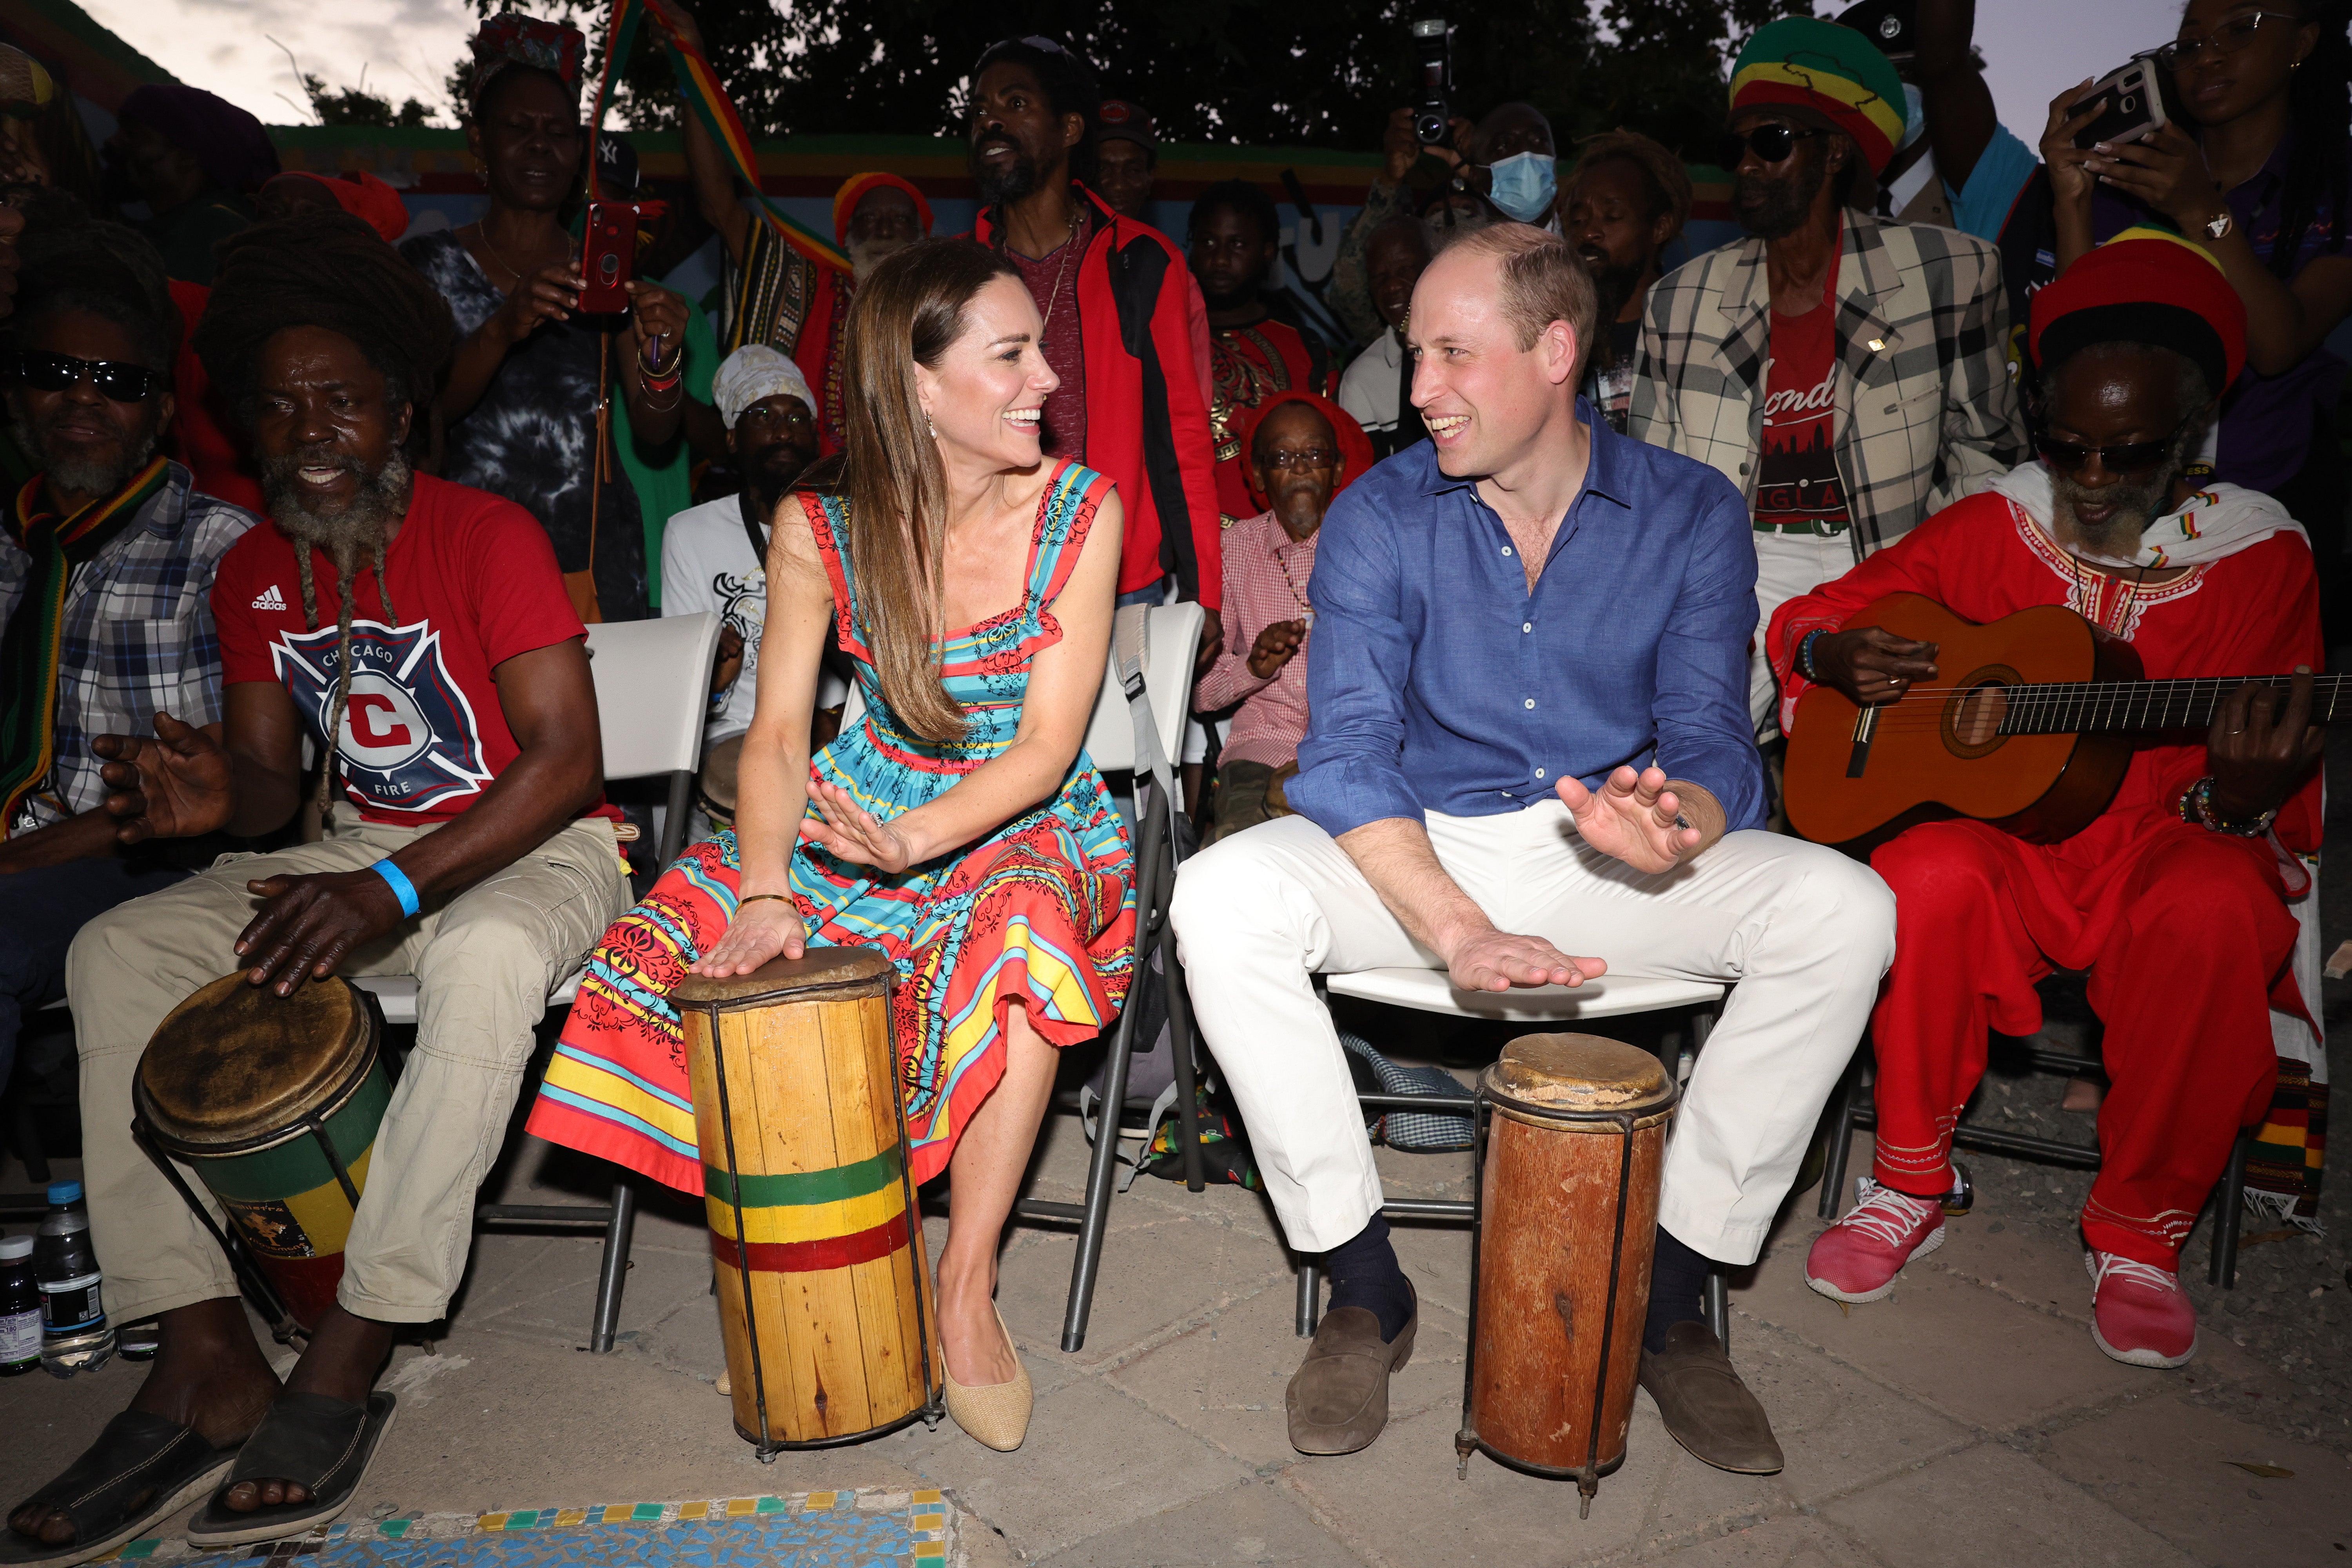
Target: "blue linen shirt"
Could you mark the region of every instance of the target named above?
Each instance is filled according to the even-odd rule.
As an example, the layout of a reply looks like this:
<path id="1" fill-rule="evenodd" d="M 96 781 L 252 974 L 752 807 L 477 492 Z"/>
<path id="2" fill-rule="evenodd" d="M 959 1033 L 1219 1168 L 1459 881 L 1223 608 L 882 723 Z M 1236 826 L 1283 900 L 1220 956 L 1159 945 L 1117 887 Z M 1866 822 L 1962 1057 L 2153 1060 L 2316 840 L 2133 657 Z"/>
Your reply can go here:
<path id="1" fill-rule="evenodd" d="M 1580 398 L 1592 448 L 1585 486 L 1570 507 L 1533 593 L 1507 528 L 1467 479 L 1442 474 L 1433 445 L 1423 442 L 1377 466 L 1335 500 L 1321 528 L 1308 595 L 1316 614 L 1307 645 L 1309 720 L 1288 802 L 1334 837 L 1379 819 L 1501 815 L 1551 798 L 1559 778 L 1572 774 L 1594 788 L 1620 764 L 1656 765 L 1714 794 L 1733 830 L 1762 824 L 1763 779 L 1748 707 L 1748 646 L 1757 625 L 1756 560 L 1747 504 L 1736 487 L 1708 465 L 1617 435 Z"/>

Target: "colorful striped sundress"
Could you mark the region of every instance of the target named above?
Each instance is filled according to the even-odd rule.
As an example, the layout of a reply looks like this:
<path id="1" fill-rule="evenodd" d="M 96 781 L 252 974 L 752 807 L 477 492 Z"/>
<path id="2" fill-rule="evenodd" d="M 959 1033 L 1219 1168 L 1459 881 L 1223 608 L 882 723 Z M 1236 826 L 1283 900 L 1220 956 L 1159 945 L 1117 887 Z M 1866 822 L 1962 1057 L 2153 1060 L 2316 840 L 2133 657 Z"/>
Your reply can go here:
<path id="1" fill-rule="evenodd" d="M 1004 1010 L 1024 1004 L 1033 1028 L 1056 1047 L 1091 1039 L 1112 1025 L 1130 984 L 1134 955 L 1133 861 L 1126 828 L 1090 759 L 1081 751 L 1055 796 L 957 855 L 877 878 L 803 843 L 793 857 L 789 886 L 813 946 L 869 945 L 887 954 L 898 972 L 891 1015 L 915 1180 L 927 1181 L 943 1170 L 961 1131 L 1003 1075 Z M 667 995 L 732 921 L 739 889 L 738 845 L 731 829 L 691 847 L 594 948 L 527 1127 L 534 1135 L 620 1163 L 690 1194 L 703 1191 L 683 1034 Z M 845 787 L 884 820 L 933 799 L 1013 742 L 1034 657 L 1063 635 L 1049 607 L 1066 586 L 1110 480 L 1071 462 L 1056 469 L 1039 504 L 1023 603 L 1002 615 L 945 637 L 943 683 L 971 721 L 967 737 L 946 743 L 919 739 L 899 727 L 884 700 L 856 602 L 843 500 L 797 493 L 832 584 L 839 645 L 854 662 L 866 712 L 812 760 L 811 777 Z"/>

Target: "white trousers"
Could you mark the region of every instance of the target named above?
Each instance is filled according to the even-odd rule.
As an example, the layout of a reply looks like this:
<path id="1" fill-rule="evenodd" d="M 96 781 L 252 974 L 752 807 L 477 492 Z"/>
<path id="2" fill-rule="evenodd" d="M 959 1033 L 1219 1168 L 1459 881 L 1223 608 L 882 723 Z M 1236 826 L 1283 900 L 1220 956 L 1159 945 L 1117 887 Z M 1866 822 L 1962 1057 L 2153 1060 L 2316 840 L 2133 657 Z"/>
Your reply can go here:
<path id="1" fill-rule="evenodd" d="M 1660 1223 L 1696 1252 L 1731 1265 L 1754 1261 L 1829 1095 L 1853 1054 L 1895 949 L 1895 898 L 1869 868 L 1821 846 L 1757 831 L 1732 833 L 1689 863 L 1662 875 L 1643 874 L 1585 847 L 1556 799 L 1517 813 L 1473 818 L 1427 814 L 1427 831 L 1441 865 L 1501 930 L 1543 937 L 1571 955 L 1602 957 L 1612 973 L 1738 983 L 1697 1059 L 1674 1126 L 1664 1174 Z M 1185 863 L 1175 889 L 1173 916 L 1196 1018 L 1244 1121 L 1257 1165 L 1293 1248 L 1326 1251 L 1360 1233 L 1382 1203 L 1382 1189 L 1336 1028 L 1309 976 L 1381 967 L 1442 964 L 1408 935 L 1340 846 L 1306 817 L 1276 818 L 1222 841 Z"/>
<path id="2" fill-rule="evenodd" d="M 1773 615 L 1784 604 L 1846 574 L 1855 565 L 1848 535 L 1823 538 L 1816 535 L 1752 532 L 1759 563 L 1757 588 L 1759 616 L 1755 641 L 1750 650 L 1751 714 L 1759 739 L 1769 739 L 1780 733 L 1777 711 L 1779 687 L 1764 653 L 1764 638 Z"/>

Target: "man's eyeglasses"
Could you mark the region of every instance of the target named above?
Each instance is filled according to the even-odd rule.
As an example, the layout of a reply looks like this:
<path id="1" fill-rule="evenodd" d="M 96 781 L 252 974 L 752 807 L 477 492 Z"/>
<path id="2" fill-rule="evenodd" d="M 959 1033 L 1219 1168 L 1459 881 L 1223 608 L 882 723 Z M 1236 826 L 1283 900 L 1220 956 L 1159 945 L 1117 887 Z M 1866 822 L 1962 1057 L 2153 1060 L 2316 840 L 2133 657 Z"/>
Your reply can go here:
<path id="1" fill-rule="evenodd" d="M 1282 450 L 1268 454 L 1264 459 L 1265 467 L 1276 471 L 1321 469 L 1332 468 L 1338 462 L 1338 454 L 1333 448 L 1311 447 L 1297 451 Z"/>
<path id="2" fill-rule="evenodd" d="M 1735 170 L 1746 153 L 1752 150 L 1759 162 L 1774 164 L 1789 157 L 1797 141 L 1824 134 L 1819 128 L 1801 128 L 1778 122 L 1766 122 L 1744 133 L 1727 132 L 1719 142 L 1717 163 L 1727 171 Z"/>
<path id="3" fill-rule="evenodd" d="M 110 401 L 125 404 L 142 403 L 162 384 L 163 375 L 148 367 L 131 363 L 91 361 L 55 353 L 28 351 L 18 353 L 14 368 L 15 379 L 33 390 L 54 393 L 67 391 L 86 374 L 91 378 L 98 391 Z"/>
<path id="4" fill-rule="evenodd" d="M 754 405 L 742 410 L 738 416 L 738 425 L 770 425 L 789 427 L 813 425 L 813 414 L 796 401 L 781 409 Z"/>
<path id="5" fill-rule="evenodd" d="M 2165 70 L 2237 54 L 2250 45 L 2265 20 L 2280 20 L 2295 26 L 2304 19 L 2292 14 L 2253 10 L 2236 13 L 2224 19 L 2202 38 L 2179 38 L 2155 51 L 2155 58 Z"/>
<path id="6" fill-rule="evenodd" d="M 2035 448 L 2053 467 L 2070 473 L 2080 472 L 2095 455 L 2107 472 L 2116 474 L 2137 474 L 2156 468 L 2169 456 L 2185 423 L 2159 439 L 2140 442 L 2099 446 L 2058 438 L 2042 431 L 2035 434 Z"/>

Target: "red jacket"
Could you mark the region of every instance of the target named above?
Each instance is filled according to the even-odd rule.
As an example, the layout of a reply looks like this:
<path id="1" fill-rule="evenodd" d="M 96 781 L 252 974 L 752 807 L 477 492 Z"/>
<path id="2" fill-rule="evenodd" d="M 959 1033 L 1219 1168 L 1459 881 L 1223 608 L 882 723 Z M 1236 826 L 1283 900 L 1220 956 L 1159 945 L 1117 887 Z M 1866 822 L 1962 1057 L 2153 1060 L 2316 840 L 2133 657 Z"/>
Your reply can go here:
<path id="1" fill-rule="evenodd" d="M 1222 572 L 1213 447 L 1187 311 L 1187 268 L 1181 251 L 1155 228 L 1117 216 L 1091 192 L 1081 189 L 1097 211 L 1076 282 L 1086 358 L 1087 466 L 1113 479 L 1123 501 L 1125 524 L 1118 588 L 1122 594 L 1149 586 L 1172 572 L 1181 597 L 1215 609 L 1221 597 Z M 988 211 L 981 212 L 971 237 L 983 244 L 997 243 Z"/>

